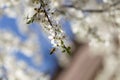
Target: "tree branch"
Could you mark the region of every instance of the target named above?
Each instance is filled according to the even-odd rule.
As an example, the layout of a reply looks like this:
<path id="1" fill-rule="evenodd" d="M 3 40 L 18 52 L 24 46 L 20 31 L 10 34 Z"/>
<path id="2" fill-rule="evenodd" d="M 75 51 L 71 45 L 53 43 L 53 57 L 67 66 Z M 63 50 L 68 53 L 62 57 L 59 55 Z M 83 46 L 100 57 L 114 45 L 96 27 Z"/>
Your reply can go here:
<path id="1" fill-rule="evenodd" d="M 83 12 L 89 12 L 94 13 L 92 12 L 96 13 L 100 13 L 108 11 L 110 8 L 116 6 L 120 4 L 120 1 L 117 1 L 107 7 L 103 9 L 82 9 L 78 8 L 73 5 L 63 5 L 63 7 L 68 8 L 75 8 L 77 10 L 81 10 Z M 118 10 L 119 10 L 119 9 L 118 8 Z"/>

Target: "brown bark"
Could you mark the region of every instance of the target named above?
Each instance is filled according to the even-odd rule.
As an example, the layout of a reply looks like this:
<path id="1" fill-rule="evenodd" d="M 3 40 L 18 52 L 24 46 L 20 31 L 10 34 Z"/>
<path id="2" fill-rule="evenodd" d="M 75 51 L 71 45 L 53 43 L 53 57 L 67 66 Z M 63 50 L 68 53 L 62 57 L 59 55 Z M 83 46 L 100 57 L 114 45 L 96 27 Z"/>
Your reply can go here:
<path id="1" fill-rule="evenodd" d="M 93 54 L 91 54 L 88 46 L 85 46 L 83 47 L 77 51 L 77 53 L 74 57 L 69 67 L 61 74 L 57 80 L 93 80 L 94 75 L 95 77 L 96 71 L 100 68 L 101 62 L 101 58 L 97 56 L 90 56 Z"/>

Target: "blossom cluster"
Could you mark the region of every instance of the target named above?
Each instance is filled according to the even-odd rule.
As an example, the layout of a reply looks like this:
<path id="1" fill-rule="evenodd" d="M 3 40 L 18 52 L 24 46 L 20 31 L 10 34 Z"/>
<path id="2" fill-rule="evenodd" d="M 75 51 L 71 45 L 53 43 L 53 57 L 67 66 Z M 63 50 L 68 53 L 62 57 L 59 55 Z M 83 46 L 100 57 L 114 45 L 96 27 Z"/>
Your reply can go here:
<path id="1" fill-rule="evenodd" d="M 37 46 L 41 46 L 37 43 L 38 36 L 36 36 L 31 30 L 30 32 L 30 27 L 27 26 L 30 26 L 26 24 L 25 18 L 27 18 L 27 23 L 33 22 L 33 21 L 36 22 L 41 25 L 44 30 L 48 35 L 48 36 L 53 44 L 54 49 L 58 48 L 63 50 L 62 51 L 64 52 L 63 47 L 67 49 L 68 48 L 66 45 L 67 40 L 65 38 L 64 33 L 61 28 L 61 27 L 57 21 L 57 17 L 55 17 L 55 11 L 54 7 L 58 5 L 59 4 L 55 1 L 57 0 L 50 0 L 50 3 L 49 0 L 43 0 L 45 4 L 44 9 L 43 7 L 42 8 L 43 4 L 40 4 L 40 0 L 0 0 L 0 16 L 4 15 L 8 17 L 13 18 L 16 20 L 17 24 L 18 27 L 17 27 L 22 35 L 26 35 L 28 38 L 27 40 L 23 41 L 20 40 L 22 39 L 18 37 L 8 30 L 1 32 L 0 39 L 0 45 L 1 43 L 0 50 L 1 50 L 0 57 L 1 55 L 0 64 L 0 75 L 2 79 L 7 78 L 5 79 L 13 80 L 17 79 L 19 80 L 23 80 L 23 78 L 26 80 L 50 80 L 50 76 L 48 75 L 44 75 L 44 72 L 37 72 L 36 70 L 32 69 L 23 61 L 21 61 L 17 60 L 14 53 L 15 53 L 18 51 L 23 52 L 20 54 L 22 54 L 30 58 L 32 58 L 32 62 L 36 64 L 34 65 L 41 65 L 41 62 L 43 58 L 39 54 L 40 48 Z M 65 56 L 62 56 L 65 54 L 58 55 L 62 62 L 67 62 L 63 60 L 65 60 Z M 46 14 L 45 16 L 44 10 L 47 12 L 47 15 Z M 41 5 L 41 9 L 39 11 L 40 6 Z M 53 51 L 49 52 L 51 53 L 55 52 Z M 51 21 L 52 25 L 51 26 L 50 22 Z M 58 44 L 59 44 L 59 46 L 55 45 Z M 49 18 L 50 20 L 49 22 L 48 19 Z M 57 38 L 61 38 L 60 40 Z M 48 5 L 46 5 L 47 2 Z M 34 15 L 34 20 L 33 18 Z M 53 27 L 55 28 L 50 28 Z M 53 38 L 56 37 L 55 39 Z M 5 73 L 2 72 L 4 71 Z M 47 18 L 47 16 L 49 17 Z M 30 21 L 31 19 L 32 21 Z M 48 9 L 49 8 L 51 9 Z"/>
<path id="2" fill-rule="evenodd" d="M 92 0 L 91 0 L 88 0 L 88 2 L 84 3 L 84 6 L 80 6 L 78 7 L 74 6 L 75 4 L 68 5 L 64 5 L 64 9 L 60 9 L 62 13 L 65 12 L 66 12 L 65 17 L 67 16 L 71 22 L 72 28 L 73 31 L 76 37 L 76 40 L 81 43 L 88 43 L 90 47 L 91 51 L 92 49 L 93 53 L 95 53 L 98 55 L 102 55 L 103 59 L 103 67 L 95 78 L 95 80 L 119 80 L 120 78 L 120 68 L 119 70 L 120 64 L 119 66 L 120 62 L 120 1 L 118 0 L 103 0 L 103 2 L 101 5 L 99 2 L 99 4 Z M 91 4 L 92 1 L 95 2 Z M 91 55 L 93 55 L 92 53 Z"/>
<path id="3" fill-rule="evenodd" d="M 63 53 L 64 52 L 65 52 L 69 54 L 70 54 L 70 47 L 65 43 L 67 42 L 65 37 L 66 37 L 64 32 L 61 28 L 61 27 L 60 23 L 56 20 L 55 14 L 55 10 L 53 6 L 52 7 L 52 2 L 48 0 L 37 0 L 33 1 L 34 4 L 39 5 L 39 7 L 35 7 L 34 9 L 34 13 L 30 18 L 28 15 L 27 19 L 28 18 L 27 24 L 34 22 L 38 22 L 42 27 L 45 32 L 47 33 L 48 37 L 51 41 L 51 44 L 52 42 L 54 49 L 53 47 L 54 51 L 57 47 L 57 49 L 61 49 Z M 51 54 L 53 53 L 52 51 Z"/>
<path id="4" fill-rule="evenodd" d="M 16 55 L 16 53 L 20 51 L 26 56 L 30 58 L 34 56 L 38 56 L 38 54 L 33 54 L 36 53 L 37 53 L 39 47 L 36 45 L 38 44 L 33 42 L 33 38 L 29 39 L 25 41 L 21 41 L 17 36 L 8 31 L 7 32 L 3 30 L 4 31 L 0 31 L 0 79 L 8 80 L 6 79 L 13 80 L 24 80 L 22 79 L 29 80 L 33 79 L 38 80 L 45 79 L 49 80 L 50 78 L 50 76 L 48 75 L 44 75 L 44 74 L 39 72 L 34 69 L 29 67 L 27 63 L 21 60 L 18 60 L 15 55 Z M 36 65 L 41 63 L 40 60 L 36 61 L 38 60 L 36 59 L 40 59 L 40 57 L 35 57 L 36 60 L 34 60 L 33 58 L 33 62 L 37 63 Z"/>

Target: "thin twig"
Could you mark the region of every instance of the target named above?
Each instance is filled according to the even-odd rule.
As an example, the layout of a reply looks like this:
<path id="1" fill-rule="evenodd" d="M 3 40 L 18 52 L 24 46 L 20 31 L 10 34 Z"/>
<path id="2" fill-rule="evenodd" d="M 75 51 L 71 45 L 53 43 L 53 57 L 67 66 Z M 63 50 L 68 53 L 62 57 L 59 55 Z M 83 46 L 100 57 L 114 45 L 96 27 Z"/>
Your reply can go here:
<path id="1" fill-rule="evenodd" d="M 49 23 L 53 28 L 53 25 L 49 17 L 48 18 L 48 14 L 46 10 L 45 9 L 45 5 L 43 1 L 44 0 L 40 0 L 41 2 L 41 6 L 43 7 L 43 11 L 44 11 L 46 17 L 47 17 Z"/>

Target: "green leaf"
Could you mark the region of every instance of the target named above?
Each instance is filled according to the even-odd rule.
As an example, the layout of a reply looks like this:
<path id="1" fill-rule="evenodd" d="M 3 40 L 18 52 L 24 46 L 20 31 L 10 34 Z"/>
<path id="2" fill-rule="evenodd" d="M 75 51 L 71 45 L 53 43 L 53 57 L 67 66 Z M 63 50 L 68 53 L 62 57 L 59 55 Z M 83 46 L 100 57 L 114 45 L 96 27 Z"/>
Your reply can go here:
<path id="1" fill-rule="evenodd" d="M 67 51 L 63 50 L 62 53 L 63 53 Z"/>
<path id="2" fill-rule="evenodd" d="M 32 19 L 28 21 L 27 24 L 33 23 L 34 19 Z"/>
<path id="3" fill-rule="evenodd" d="M 29 24 L 31 23 L 31 20 L 30 20 L 26 23 Z"/>

